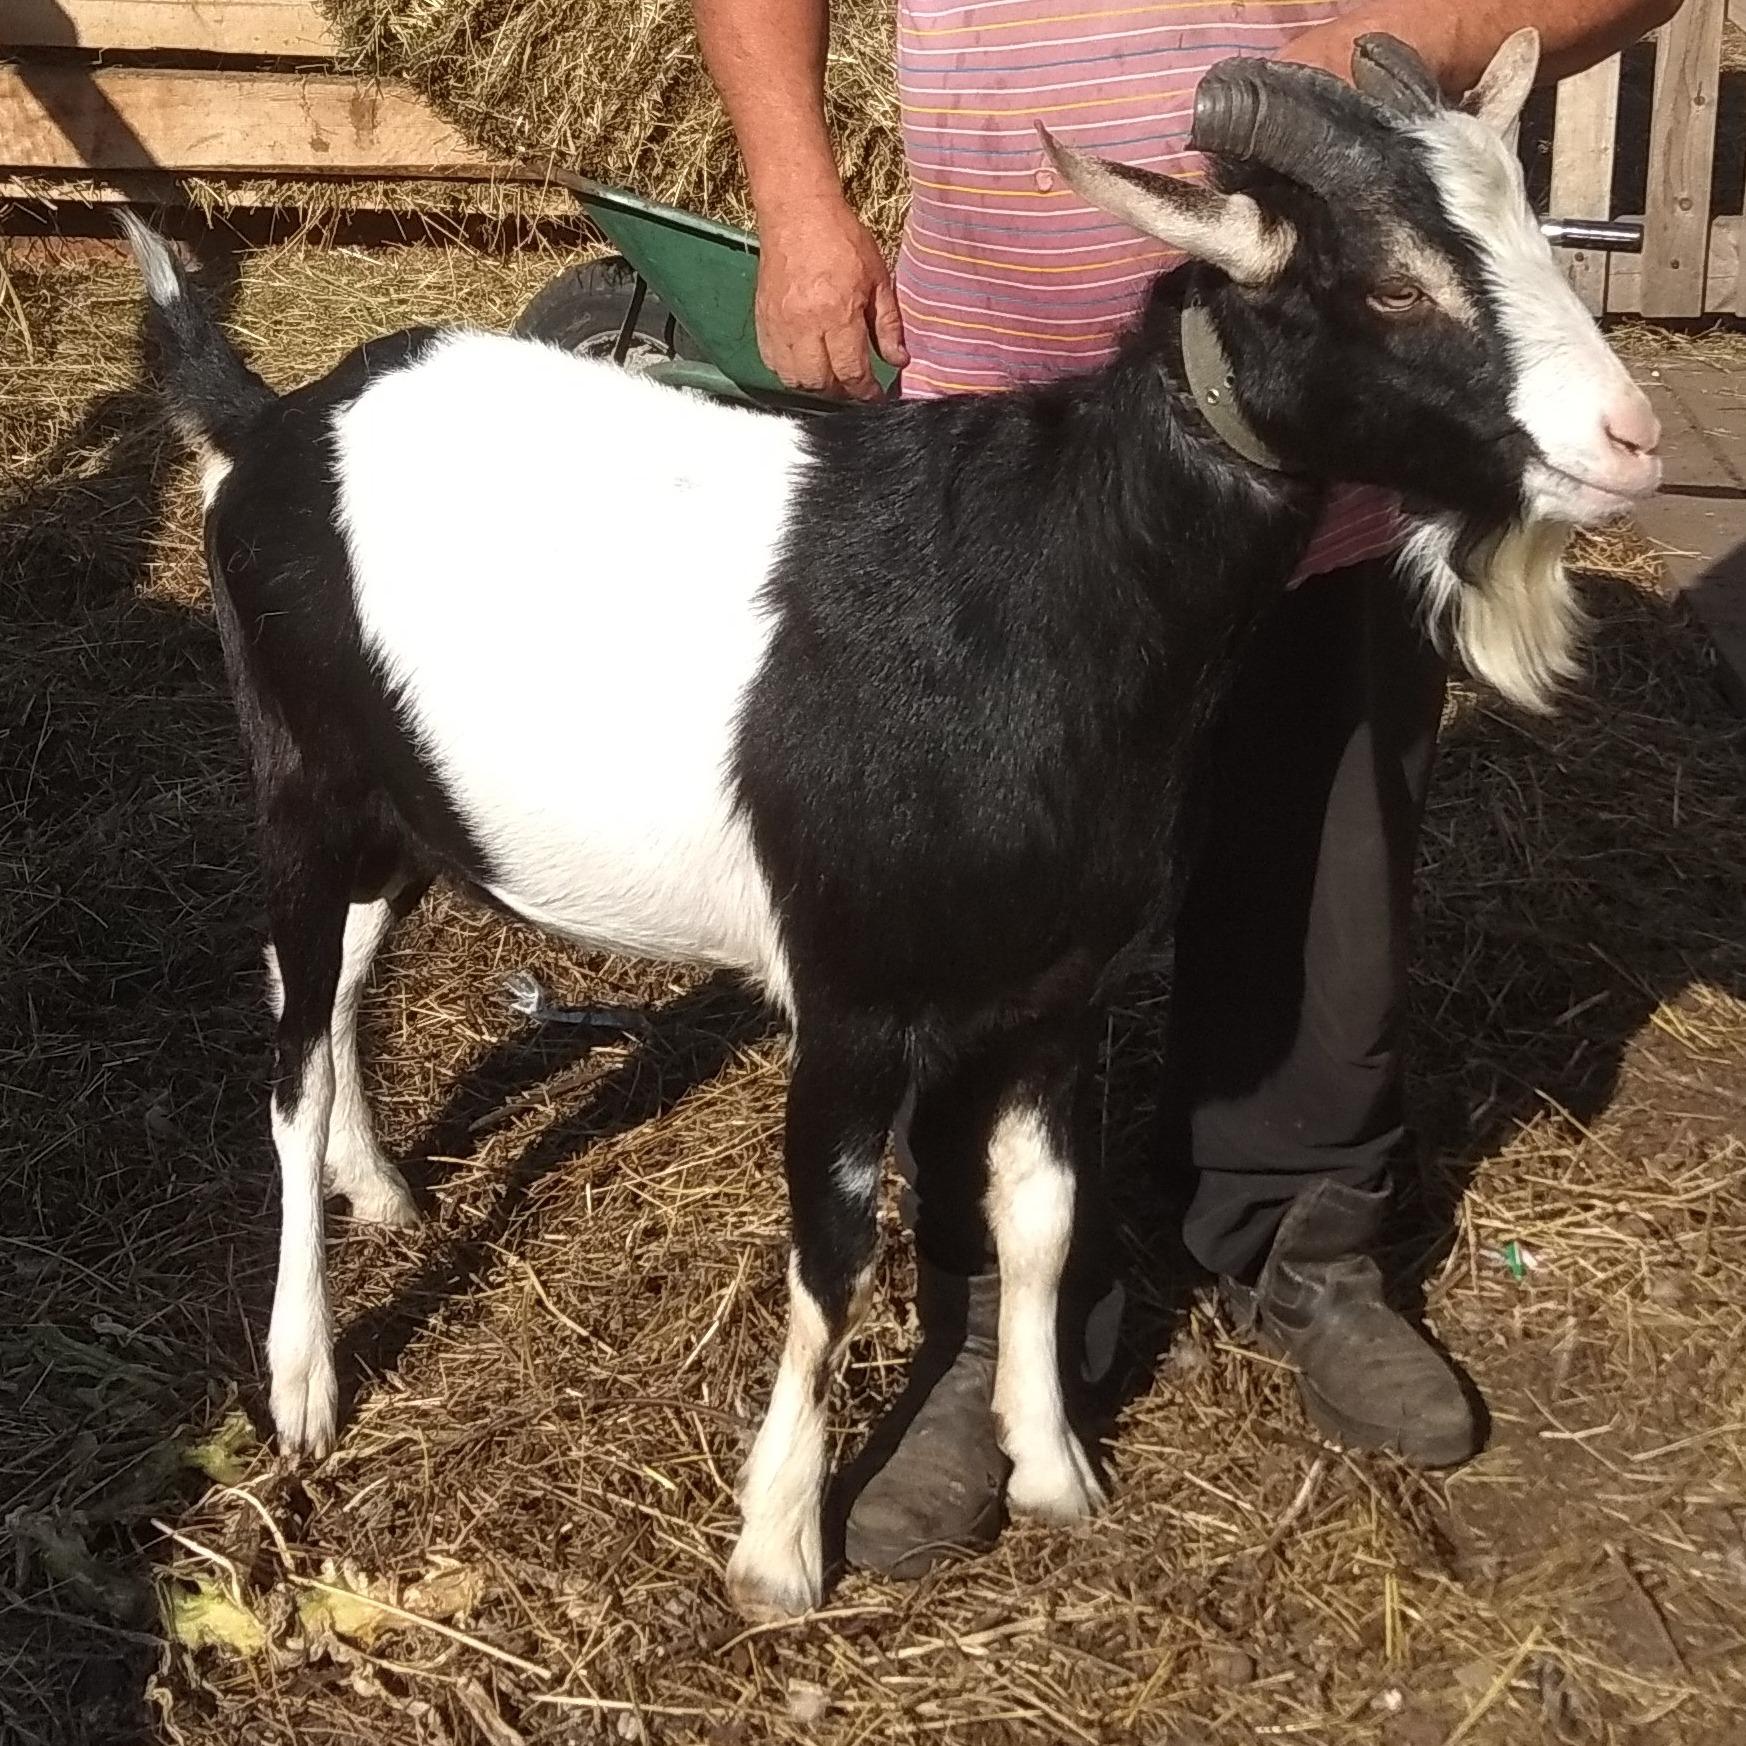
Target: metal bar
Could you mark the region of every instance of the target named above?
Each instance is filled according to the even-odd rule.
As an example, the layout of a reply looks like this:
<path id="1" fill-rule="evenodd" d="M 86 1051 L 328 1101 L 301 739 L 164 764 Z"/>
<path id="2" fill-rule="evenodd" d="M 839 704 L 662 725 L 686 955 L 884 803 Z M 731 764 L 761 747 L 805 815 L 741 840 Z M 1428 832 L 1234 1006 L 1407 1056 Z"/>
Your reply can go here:
<path id="1" fill-rule="evenodd" d="M 1548 241 L 1558 246 L 1605 251 L 1640 251 L 1643 246 L 1645 228 L 1643 222 L 1616 220 L 1545 218 L 1539 226 Z"/>
<path id="2" fill-rule="evenodd" d="M 634 280 L 632 294 L 614 344 L 612 362 L 622 367 L 629 352 L 648 289 L 647 283 L 641 275 L 637 274 Z"/>

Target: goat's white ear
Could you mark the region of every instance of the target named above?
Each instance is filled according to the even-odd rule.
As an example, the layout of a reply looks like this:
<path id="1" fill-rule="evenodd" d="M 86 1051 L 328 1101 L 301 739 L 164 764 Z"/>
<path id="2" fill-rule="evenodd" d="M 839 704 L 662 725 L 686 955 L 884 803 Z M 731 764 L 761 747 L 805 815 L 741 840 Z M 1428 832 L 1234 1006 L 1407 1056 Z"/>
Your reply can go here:
<path id="1" fill-rule="evenodd" d="M 1541 38 L 1535 27 L 1524 27 L 1505 39 L 1483 75 L 1464 100 L 1462 106 L 1507 139 L 1514 139 L 1524 105 L 1538 74 L 1541 52 Z"/>
<path id="2" fill-rule="evenodd" d="M 1206 186 L 1085 154 L 1061 143 L 1039 122 L 1036 127 L 1048 160 L 1066 183 L 1085 200 L 1138 230 L 1217 267 L 1239 284 L 1258 285 L 1275 279 L 1292 253 L 1296 238 L 1288 225 L 1269 221 L 1255 202 L 1244 194 L 1225 194 Z"/>

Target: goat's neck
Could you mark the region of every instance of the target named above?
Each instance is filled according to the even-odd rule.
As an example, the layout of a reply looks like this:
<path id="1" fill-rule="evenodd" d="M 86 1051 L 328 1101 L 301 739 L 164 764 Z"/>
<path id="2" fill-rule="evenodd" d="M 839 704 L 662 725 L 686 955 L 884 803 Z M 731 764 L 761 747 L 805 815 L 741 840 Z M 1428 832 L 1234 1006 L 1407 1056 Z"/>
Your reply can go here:
<path id="1" fill-rule="evenodd" d="M 1090 488 L 1076 493 L 1088 543 L 1117 545 L 1137 586 L 1156 603 L 1167 623 L 1178 623 L 1185 611 L 1211 622 L 1228 618 L 1234 633 L 1284 592 L 1312 536 L 1326 487 L 1265 467 L 1236 452 L 1196 405 L 1184 362 L 1180 326 L 1182 300 L 1193 288 L 1217 323 L 1219 291 L 1179 274 L 1159 289 L 1138 332 L 1129 338 L 1117 358 L 1086 382 L 1086 422 L 1095 434 L 1085 453 Z"/>

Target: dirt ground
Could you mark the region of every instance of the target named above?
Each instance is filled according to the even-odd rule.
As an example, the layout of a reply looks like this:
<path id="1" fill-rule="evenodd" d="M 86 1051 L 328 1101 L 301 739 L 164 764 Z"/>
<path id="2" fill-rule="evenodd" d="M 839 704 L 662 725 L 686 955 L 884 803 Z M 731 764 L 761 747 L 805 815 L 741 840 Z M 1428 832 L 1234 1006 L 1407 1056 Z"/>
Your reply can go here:
<path id="1" fill-rule="evenodd" d="M 1233 1339 L 1171 1237 L 1175 1181 L 1154 1113 L 1163 986 L 1130 989 L 1109 1027 L 1102 1147 L 1119 1195 L 1132 1314 L 1105 1430 L 1113 1506 L 1081 1532 L 1014 1527 L 993 1554 L 906 1589 L 850 1574 L 803 1624 L 746 1630 L 721 1603 L 735 1469 L 772 1374 L 781 1314 L 780 1041 L 735 989 L 620 960 L 585 960 L 439 899 L 399 935 L 370 1004 L 373 1085 L 390 1149 L 412 1160 L 430 1218 L 409 1237 L 335 1225 L 335 1277 L 350 1399 L 342 1448 L 298 1475 L 263 1450 L 262 1350 L 275 1238 L 257 892 L 240 767 L 199 561 L 192 491 L 137 385 L 131 272 L 37 259 L 0 282 L 0 1705 L 0 1742 L 497 1746 L 549 1741 L 1095 1742 L 1723 1746 L 1746 1733 L 1746 728 L 1721 705 L 1702 647 L 1630 538 L 1594 547 L 1592 680 L 1545 722 L 1457 693 L 1425 841 L 1414 1099 L 1425 1145 L 1398 1231 L 1397 1274 L 1490 1403 L 1490 1446 L 1468 1468 L 1436 1478 L 1320 1445 L 1278 1366 Z M 273 380 L 289 384 L 369 333 L 418 318 L 506 319 L 553 265 L 440 251 L 283 250 L 214 275 L 236 327 Z M 847 1454 L 900 1382 L 913 1331 L 904 1243 L 892 1240 L 883 1305 L 853 1352 L 834 1416 Z M 558 997 L 645 1007 L 648 1031 L 597 1044 L 510 1015 L 503 982 L 531 967 Z M 635 759 L 641 723 L 591 717 L 582 649 L 575 661 L 576 757 Z M 617 511 L 577 488 L 576 530 Z"/>

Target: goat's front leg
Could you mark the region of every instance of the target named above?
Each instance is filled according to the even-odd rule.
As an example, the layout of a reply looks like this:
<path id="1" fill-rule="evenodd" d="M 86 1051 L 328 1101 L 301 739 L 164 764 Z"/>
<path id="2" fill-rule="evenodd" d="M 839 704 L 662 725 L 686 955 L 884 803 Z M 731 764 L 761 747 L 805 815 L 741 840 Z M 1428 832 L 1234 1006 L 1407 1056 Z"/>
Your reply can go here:
<path id="1" fill-rule="evenodd" d="M 1073 1076 L 1070 1068 L 1058 1067 L 1044 1079 L 1017 1085 L 996 1116 L 989 1143 L 987 1206 L 1000 1272 L 998 1354 L 993 1404 L 1002 1448 L 1012 1463 L 1006 1498 L 1011 1510 L 1056 1522 L 1072 1522 L 1097 1512 L 1106 1500 L 1096 1472 L 1068 1421 L 1061 1384 L 1057 1335 L 1059 1292 L 1072 1234 L 1075 1192 L 1071 1105 Z"/>
<path id="2" fill-rule="evenodd" d="M 900 1040 L 806 1021 L 799 1029 L 786 1113 L 785 1160 L 794 1236 L 788 1274 L 790 1303 L 787 1339 L 767 1413 L 739 1480 L 743 1527 L 727 1568 L 727 1587 L 737 1610 L 752 1620 L 799 1615 L 820 1604 L 824 1580 L 822 1513 L 826 1476 L 826 1417 L 831 1379 L 844 1346 L 867 1306 L 877 1242 L 877 1198 L 885 1140 L 907 1084 Z"/>

